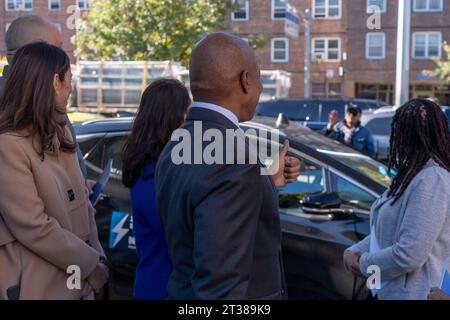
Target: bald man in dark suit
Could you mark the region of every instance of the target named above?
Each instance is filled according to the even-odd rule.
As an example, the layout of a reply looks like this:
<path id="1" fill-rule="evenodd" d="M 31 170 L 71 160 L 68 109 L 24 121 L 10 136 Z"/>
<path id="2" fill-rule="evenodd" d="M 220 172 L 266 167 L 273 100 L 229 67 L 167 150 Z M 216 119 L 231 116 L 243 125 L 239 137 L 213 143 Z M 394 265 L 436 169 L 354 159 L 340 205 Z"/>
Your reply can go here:
<path id="1" fill-rule="evenodd" d="M 287 172 L 285 163 L 290 161 L 286 156 L 288 144 L 282 149 L 280 157 L 280 169 L 273 176 L 261 174 L 262 163 L 249 163 L 252 153 L 249 142 L 242 133 L 236 139 L 244 143 L 245 161 L 239 165 L 236 156 L 238 150 L 235 144 L 231 146 L 223 145 L 222 155 L 233 154 L 233 164 L 191 164 L 187 163 L 175 164 L 172 153 L 178 144 L 172 140 L 164 149 L 157 164 L 156 173 L 157 202 L 158 212 L 166 233 L 170 257 L 175 267 L 168 284 L 168 298 L 176 299 L 286 299 L 286 290 L 281 251 L 281 232 L 276 187 L 296 180 L 298 169 Z M 262 90 L 260 71 L 253 52 L 246 42 L 235 36 L 225 33 L 215 33 L 206 37 L 194 47 L 190 61 L 191 88 L 194 100 L 185 122 L 180 129 L 190 134 L 192 145 L 200 143 L 202 155 L 208 145 L 204 142 L 199 142 L 195 136 L 196 127 L 200 122 L 203 128 L 201 135 L 208 130 L 213 129 L 225 136 L 227 131 L 239 129 L 239 123 L 252 119 Z"/>

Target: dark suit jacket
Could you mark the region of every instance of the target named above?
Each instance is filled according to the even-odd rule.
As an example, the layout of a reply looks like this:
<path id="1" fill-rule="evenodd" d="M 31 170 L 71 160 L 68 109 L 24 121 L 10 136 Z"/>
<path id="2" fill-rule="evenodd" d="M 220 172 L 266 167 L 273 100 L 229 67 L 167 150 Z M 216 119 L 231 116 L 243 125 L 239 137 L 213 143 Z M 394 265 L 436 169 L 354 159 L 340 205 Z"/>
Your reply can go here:
<path id="1" fill-rule="evenodd" d="M 281 252 L 281 232 L 278 208 L 277 192 L 271 177 L 260 175 L 261 164 L 224 165 L 188 164 L 175 165 L 171 159 L 171 153 L 177 142 L 169 142 L 161 154 L 156 170 L 157 206 L 159 215 L 166 232 L 170 257 L 174 265 L 174 270 L 170 277 L 168 285 L 168 298 L 176 299 L 283 299 L 286 294 Z M 194 121 L 202 121 L 203 130 L 216 129 L 223 133 L 228 129 L 236 129 L 235 125 L 223 115 L 210 110 L 199 108 L 191 108 L 186 121 L 181 128 L 187 130 L 193 137 Z M 202 143 L 202 151 L 210 143 Z"/>

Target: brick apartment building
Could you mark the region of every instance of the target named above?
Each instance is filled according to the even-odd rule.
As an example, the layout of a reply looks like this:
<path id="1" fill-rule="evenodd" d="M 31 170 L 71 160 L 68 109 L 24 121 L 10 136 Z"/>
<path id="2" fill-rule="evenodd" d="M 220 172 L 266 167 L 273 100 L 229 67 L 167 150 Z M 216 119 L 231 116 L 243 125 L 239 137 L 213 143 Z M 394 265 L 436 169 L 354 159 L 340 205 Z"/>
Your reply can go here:
<path id="1" fill-rule="evenodd" d="M 397 19 L 398 1 L 390 0 L 294 0 L 289 2 L 302 10 L 310 8 L 313 16 L 311 31 L 312 42 L 311 46 L 312 50 L 311 79 L 313 96 L 336 95 L 376 99 L 390 103 L 394 100 L 397 35 Z M 292 87 L 290 93 L 291 97 L 303 97 L 304 55 L 304 27 L 300 28 L 300 35 L 297 39 L 286 36 L 284 32 L 284 19 L 285 4 L 278 0 L 239 0 L 241 10 L 232 14 L 230 18 L 230 30 L 244 37 L 254 34 L 265 34 L 265 46 L 257 50 L 257 56 L 263 69 L 282 69 L 292 73 Z M 450 86 L 422 75 L 422 70 L 436 68 L 431 56 L 444 55 L 441 48 L 443 40 L 450 42 L 450 0 L 412 0 L 410 82 L 411 80 L 411 97 L 422 97 L 437 96 L 442 104 L 450 104 Z M 370 30 L 367 26 L 367 20 L 372 14 L 368 8 L 374 4 L 381 9 L 381 30 Z"/>
<path id="2" fill-rule="evenodd" d="M 90 0 L 0 0 L 0 56 L 6 56 L 5 41 L 5 33 L 11 22 L 16 18 L 22 15 L 35 14 L 46 18 L 50 21 L 54 23 L 61 32 L 63 43 L 63 47 L 74 62 L 74 45 L 70 42 L 71 37 L 75 35 L 75 30 L 70 30 L 67 25 L 68 18 L 73 14 L 69 7 L 75 5 L 79 7 L 81 11 L 88 9 Z"/>
<path id="3" fill-rule="evenodd" d="M 312 92 L 313 96 L 344 96 L 377 99 L 392 104 L 394 95 L 397 34 L 397 0 L 291 0 L 290 3 L 302 10 L 311 9 L 312 15 L 311 72 Z M 257 50 L 257 56 L 262 69 L 281 69 L 292 73 L 291 97 L 303 97 L 304 59 L 305 36 L 303 25 L 298 38 L 290 38 L 284 34 L 284 23 L 285 3 L 279 0 L 233 0 L 241 4 L 241 10 L 232 13 L 228 19 L 229 30 L 246 39 L 256 35 L 263 35 L 265 40 L 263 46 Z M 442 55 L 442 42 L 446 40 L 450 42 L 450 0 L 412 0 L 411 57 L 410 65 L 411 97 L 437 96 L 441 103 L 450 105 L 450 86 L 433 79 L 428 79 L 422 75 L 422 70 L 436 68 L 431 56 Z M 68 5 L 78 5 L 83 11 L 89 8 L 89 0 L 0 0 L 0 56 L 5 55 L 4 35 L 8 26 L 17 16 L 32 13 L 46 17 L 60 28 L 63 36 L 64 48 L 73 58 L 74 46 L 69 42 L 75 31 L 67 29 Z M 381 8 L 381 30 L 369 30 L 366 23 L 371 14 L 368 9 L 372 4 Z"/>

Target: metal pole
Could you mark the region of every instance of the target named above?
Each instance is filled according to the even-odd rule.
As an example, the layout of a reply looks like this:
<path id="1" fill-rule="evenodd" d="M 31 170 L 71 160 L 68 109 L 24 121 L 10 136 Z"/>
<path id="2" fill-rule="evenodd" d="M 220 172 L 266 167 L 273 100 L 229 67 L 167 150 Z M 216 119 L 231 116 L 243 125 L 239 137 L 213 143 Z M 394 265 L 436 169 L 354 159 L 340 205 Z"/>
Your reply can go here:
<path id="1" fill-rule="evenodd" d="M 398 15 L 397 47 L 396 76 L 396 86 L 395 105 L 398 107 L 405 103 L 409 98 L 409 73 L 410 51 L 410 40 L 411 18 L 411 0 L 399 0 Z"/>
<path id="2" fill-rule="evenodd" d="M 311 98 L 311 84 L 310 77 L 311 55 L 311 13 L 309 9 L 304 10 L 305 34 L 305 43 L 304 74 L 304 98 Z"/>

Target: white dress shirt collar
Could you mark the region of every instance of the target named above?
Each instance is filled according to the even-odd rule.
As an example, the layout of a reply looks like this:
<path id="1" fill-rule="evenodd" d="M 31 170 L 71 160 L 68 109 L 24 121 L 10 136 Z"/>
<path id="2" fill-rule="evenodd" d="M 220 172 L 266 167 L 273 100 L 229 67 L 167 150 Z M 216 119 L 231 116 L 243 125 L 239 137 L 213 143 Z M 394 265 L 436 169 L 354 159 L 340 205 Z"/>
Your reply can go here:
<path id="1" fill-rule="evenodd" d="M 239 128 L 239 121 L 237 117 L 234 113 L 227 109 L 218 105 L 202 102 L 193 102 L 191 107 L 194 108 L 194 107 L 207 109 L 210 110 L 214 111 L 221 114 L 231 121 L 233 123 Z"/>

